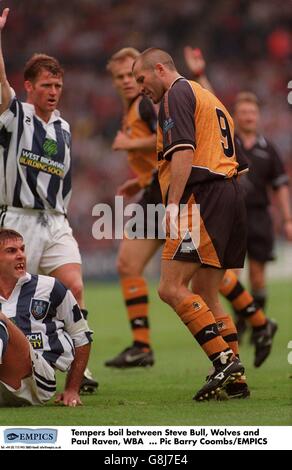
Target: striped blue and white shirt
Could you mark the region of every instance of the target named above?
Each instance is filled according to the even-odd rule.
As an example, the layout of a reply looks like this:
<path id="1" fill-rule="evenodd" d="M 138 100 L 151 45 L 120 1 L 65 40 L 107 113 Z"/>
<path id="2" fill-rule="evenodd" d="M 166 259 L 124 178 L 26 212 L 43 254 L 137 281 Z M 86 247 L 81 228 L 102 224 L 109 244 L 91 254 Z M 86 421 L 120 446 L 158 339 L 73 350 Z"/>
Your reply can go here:
<path id="1" fill-rule="evenodd" d="M 66 289 L 62 283 L 53 277 L 27 274 L 20 278 L 8 299 L 0 297 L 1 311 L 20 328 L 27 338 L 34 349 L 39 353 L 52 365 L 62 371 L 68 370 L 74 358 L 75 348 L 91 343 L 91 332 L 70 290 Z"/>
<path id="2" fill-rule="evenodd" d="M 66 213 L 71 194 L 71 137 L 69 124 L 62 118 L 57 110 L 53 112 L 48 124 L 36 116 L 35 109 L 32 104 L 19 102 L 12 89 L 12 98 L 10 106 L 0 117 L 0 205 L 12 206 L 22 208 L 28 208 L 44 210 L 51 209 L 61 213 Z"/>

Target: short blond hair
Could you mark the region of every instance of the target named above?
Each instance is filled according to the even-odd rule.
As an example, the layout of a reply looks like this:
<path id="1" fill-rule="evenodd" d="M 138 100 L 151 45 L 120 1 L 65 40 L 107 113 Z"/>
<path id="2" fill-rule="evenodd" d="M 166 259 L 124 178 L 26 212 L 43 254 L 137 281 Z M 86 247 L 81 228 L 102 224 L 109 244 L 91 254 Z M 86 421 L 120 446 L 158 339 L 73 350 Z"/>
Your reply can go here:
<path id="1" fill-rule="evenodd" d="M 120 61 L 122 61 L 127 58 L 131 58 L 135 60 L 140 56 L 140 52 L 136 49 L 132 47 L 124 47 L 112 55 L 107 64 L 106 69 L 107 71 L 112 72 L 112 67 L 113 63 Z"/>

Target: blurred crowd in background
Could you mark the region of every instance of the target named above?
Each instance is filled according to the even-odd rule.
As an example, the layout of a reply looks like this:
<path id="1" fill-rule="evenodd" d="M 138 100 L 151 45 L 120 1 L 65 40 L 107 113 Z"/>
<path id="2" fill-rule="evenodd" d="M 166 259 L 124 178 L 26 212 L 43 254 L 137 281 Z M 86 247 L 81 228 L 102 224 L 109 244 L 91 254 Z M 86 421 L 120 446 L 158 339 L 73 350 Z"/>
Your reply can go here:
<path id="1" fill-rule="evenodd" d="M 153 46 L 165 49 L 172 54 L 181 73 L 190 78 L 183 59 L 183 46 L 188 45 L 201 48 L 208 62 L 207 74 L 221 100 L 231 109 L 235 94 L 241 90 L 251 90 L 257 94 L 262 104 L 262 129 L 265 135 L 275 143 L 292 178 L 291 130 L 292 120 L 292 106 L 287 102 L 288 83 L 292 78 L 292 15 L 291 0 L 220 0 L 216 1 L 198 0 L 148 0 L 141 2 L 134 0 L 71 0 L 64 2 L 57 0 L 3 0 L 0 7 L 11 7 L 9 19 L 3 35 L 3 46 L 9 80 L 19 96 L 24 98 L 22 69 L 27 59 L 35 52 L 44 52 L 57 57 L 65 68 L 65 86 L 60 109 L 64 118 L 70 122 L 73 136 L 73 193 L 69 216 L 85 262 L 85 274 L 92 276 L 111 277 L 114 272 L 114 261 L 117 242 L 109 240 L 95 241 L 91 233 L 93 222 L 92 207 L 99 202 L 113 204 L 116 187 L 129 176 L 125 154 L 111 151 L 111 142 L 120 125 L 122 111 L 120 101 L 112 86 L 110 78 L 105 69 L 109 57 L 121 47 L 132 46 L 141 50 Z"/>

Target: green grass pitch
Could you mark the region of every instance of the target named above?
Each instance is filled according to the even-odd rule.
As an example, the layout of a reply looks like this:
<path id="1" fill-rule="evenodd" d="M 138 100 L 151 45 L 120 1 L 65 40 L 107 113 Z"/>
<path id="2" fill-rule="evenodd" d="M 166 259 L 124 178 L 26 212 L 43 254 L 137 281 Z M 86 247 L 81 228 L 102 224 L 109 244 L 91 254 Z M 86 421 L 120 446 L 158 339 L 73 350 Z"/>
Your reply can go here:
<path id="1" fill-rule="evenodd" d="M 245 343 L 241 348 L 241 356 L 246 368 L 248 380 L 252 395 L 249 400 L 232 400 L 225 402 L 215 402 L 199 403 L 193 401 L 192 396 L 202 385 L 209 368 L 209 362 L 187 330 L 180 322 L 173 311 L 159 300 L 153 283 L 150 291 L 151 307 L 150 321 L 152 326 L 152 340 L 155 353 L 156 364 L 152 369 L 112 370 L 104 367 L 103 362 L 113 356 L 131 343 L 130 334 L 118 284 L 88 284 L 86 288 L 87 305 L 90 312 L 90 324 L 95 332 L 90 367 L 100 384 L 97 394 L 83 397 L 84 406 L 73 409 L 55 405 L 51 402 L 42 407 L 8 408 L 0 408 L 0 425 L 42 426 L 47 425 L 116 425 L 188 425 L 292 425 L 292 377 L 292 365 L 288 365 L 288 341 L 292 340 L 291 315 L 292 295 L 291 282 L 277 282 L 269 284 L 270 295 L 268 313 L 279 322 L 279 328 L 271 355 L 260 369 L 253 368 L 253 348 Z M 64 374 L 59 373 L 58 378 L 58 390 L 62 389 Z"/>

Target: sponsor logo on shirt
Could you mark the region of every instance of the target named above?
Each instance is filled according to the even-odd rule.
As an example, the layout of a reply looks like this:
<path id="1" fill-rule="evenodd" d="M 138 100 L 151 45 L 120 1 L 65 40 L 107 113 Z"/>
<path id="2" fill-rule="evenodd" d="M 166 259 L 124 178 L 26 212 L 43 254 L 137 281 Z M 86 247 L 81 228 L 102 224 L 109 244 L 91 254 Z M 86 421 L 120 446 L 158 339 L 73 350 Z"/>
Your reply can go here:
<path id="1" fill-rule="evenodd" d="M 47 156 L 43 156 L 35 154 L 28 150 L 22 149 L 19 161 L 20 164 L 49 174 L 59 176 L 60 178 L 64 178 L 65 170 L 65 166 L 63 163 L 59 162 L 53 160 Z M 50 151 L 54 151 L 52 147 Z"/>
<path id="2" fill-rule="evenodd" d="M 45 139 L 44 143 L 43 144 L 43 148 L 45 155 L 51 157 L 57 154 L 58 149 L 56 140 L 50 139 Z"/>
<path id="3" fill-rule="evenodd" d="M 34 332 L 36 333 L 27 334 L 26 336 L 28 340 L 33 348 L 34 349 L 43 349 L 43 342 L 42 333 L 40 332 Z"/>
<path id="4" fill-rule="evenodd" d="M 163 125 L 163 132 L 164 134 L 168 132 L 170 129 L 174 127 L 174 122 L 172 118 L 167 118 L 169 119 L 165 119 Z"/>

